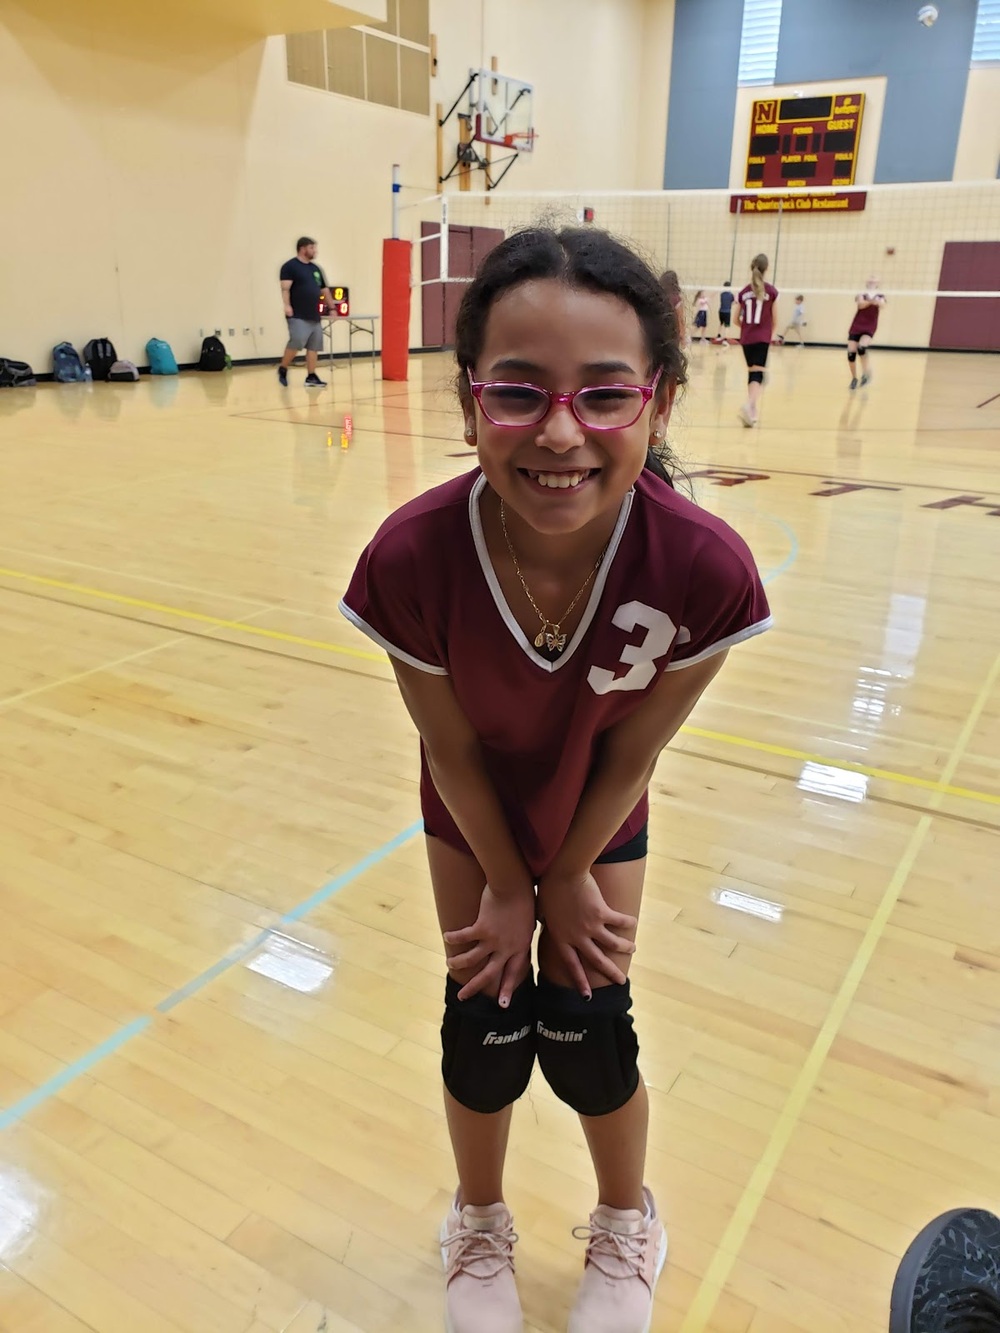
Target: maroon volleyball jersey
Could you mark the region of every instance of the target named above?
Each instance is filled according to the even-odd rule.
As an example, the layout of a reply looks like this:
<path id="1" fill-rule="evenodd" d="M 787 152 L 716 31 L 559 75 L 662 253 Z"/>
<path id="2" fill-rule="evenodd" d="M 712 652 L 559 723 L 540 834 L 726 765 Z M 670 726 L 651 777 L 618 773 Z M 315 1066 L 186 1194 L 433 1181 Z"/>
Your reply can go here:
<path id="1" fill-rule="evenodd" d="M 778 295 L 777 289 L 769 283 L 764 283 L 764 297 L 758 298 L 754 295 L 752 286 L 748 284 L 739 293 L 737 298 L 742 318 L 740 334 L 740 344 L 770 343 L 773 335 L 773 307 Z"/>
<path id="2" fill-rule="evenodd" d="M 504 598 L 486 548 L 479 507 L 487 483 L 479 468 L 417 497 L 388 517 L 363 553 L 340 606 L 346 618 L 396 658 L 430 674 L 449 676 L 459 703 L 480 738 L 484 761 L 520 850 L 536 877 L 543 873 L 561 847 L 598 754 L 602 734 L 643 703 L 663 672 L 684 669 L 770 627 L 771 617 L 755 563 L 745 543 L 724 522 L 694 505 L 645 469 L 625 499 L 578 629 L 556 660 L 542 656 L 519 627 Z M 421 803 L 426 828 L 451 846 L 470 851 L 434 786 L 422 752 Z M 646 794 L 608 845 L 609 851 L 634 837 L 648 817 Z"/>
<path id="3" fill-rule="evenodd" d="M 877 329 L 879 316 L 885 297 L 880 293 L 871 294 L 863 293 L 858 299 L 870 300 L 874 297 L 881 298 L 880 304 L 870 305 L 864 308 L 857 308 L 849 332 L 849 338 L 857 338 L 866 334 L 873 336 Z"/>

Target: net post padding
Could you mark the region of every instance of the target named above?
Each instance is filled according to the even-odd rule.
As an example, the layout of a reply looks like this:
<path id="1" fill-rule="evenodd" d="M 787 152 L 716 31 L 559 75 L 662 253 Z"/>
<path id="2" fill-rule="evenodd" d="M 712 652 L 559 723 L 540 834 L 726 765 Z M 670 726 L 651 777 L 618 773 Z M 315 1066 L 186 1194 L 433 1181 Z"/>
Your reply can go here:
<path id="1" fill-rule="evenodd" d="M 405 381 L 408 376 L 408 358 L 411 288 L 410 284 L 412 243 L 406 240 L 384 239 L 383 244 L 382 275 L 382 378 L 391 381 Z"/>

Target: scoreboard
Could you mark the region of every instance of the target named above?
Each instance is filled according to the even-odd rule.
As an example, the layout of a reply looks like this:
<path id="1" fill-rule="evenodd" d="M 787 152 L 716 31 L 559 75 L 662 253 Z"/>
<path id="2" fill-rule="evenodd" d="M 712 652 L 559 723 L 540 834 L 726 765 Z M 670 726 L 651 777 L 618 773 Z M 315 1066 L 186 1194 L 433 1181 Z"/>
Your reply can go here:
<path id="1" fill-rule="evenodd" d="M 865 98 L 864 93 L 846 93 L 794 98 L 773 98 L 753 101 L 745 178 L 746 187 L 809 187 L 850 185 L 854 183 Z"/>
<path id="2" fill-rule="evenodd" d="M 333 305 L 322 309 L 321 314 L 326 317 L 348 317 L 350 313 L 350 304 L 349 289 L 345 286 L 330 286 L 330 293 L 333 300 Z"/>

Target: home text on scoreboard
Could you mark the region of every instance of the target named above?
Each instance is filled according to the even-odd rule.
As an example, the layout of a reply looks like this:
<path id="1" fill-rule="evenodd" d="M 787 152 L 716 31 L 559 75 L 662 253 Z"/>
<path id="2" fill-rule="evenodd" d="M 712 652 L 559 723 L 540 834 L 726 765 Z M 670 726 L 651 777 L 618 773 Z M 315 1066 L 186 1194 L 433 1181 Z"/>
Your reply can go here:
<path id="1" fill-rule="evenodd" d="M 865 99 L 864 93 L 844 93 L 795 98 L 772 98 L 753 101 L 745 178 L 747 187 L 796 187 L 845 186 L 854 184 Z"/>

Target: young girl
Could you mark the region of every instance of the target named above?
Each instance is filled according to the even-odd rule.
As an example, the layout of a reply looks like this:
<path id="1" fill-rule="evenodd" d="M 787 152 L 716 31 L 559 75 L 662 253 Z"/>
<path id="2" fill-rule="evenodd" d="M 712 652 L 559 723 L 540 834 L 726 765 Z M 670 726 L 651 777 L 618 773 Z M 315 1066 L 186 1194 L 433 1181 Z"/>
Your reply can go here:
<path id="1" fill-rule="evenodd" d="M 857 389 L 859 382 L 856 370 L 856 362 L 859 357 L 863 368 L 860 383 L 863 388 L 871 380 L 871 370 L 865 359 L 877 328 L 880 311 L 887 299 L 878 289 L 878 278 L 870 277 L 867 282 L 865 292 L 856 297 L 856 311 L 849 330 L 847 346 L 847 357 L 851 375 L 850 390 Z"/>
<path id="2" fill-rule="evenodd" d="M 737 319 L 740 326 L 740 339 L 748 372 L 748 397 L 738 414 L 745 427 L 754 427 L 757 423 L 769 346 L 772 338 L 777 290 L 763 279 L 768 267 L 768 257 L 759 253 L 751 262 L 751 280 L 737 295 Z"/>
<path id="3" fill-rule="evenodd" d="M 676 389 L 686 378 L 669 301 L 656 277 L 632 251 L 599 230 L 538 228 L 512 235 L 490 253 L 464 296 L 455 333 L 466 440 L 478 450 L 479 467 L 420 496 L 387 518 L 360 560 L 341 607 L 352 622 L 387 650 L 422 746 L 421 798 L 431 879 L 448 959 L 442 1039 L 445 1104 L 460 1184 L 440 1234 L 446 1277 L 446 1321 L 451 1333 L 519 1333 L 523 1321 L 514 1279 L 514 1226 L 503 1196 L 503 1168 L 513 1103 L 527 1087 L 536 1058 L 554 1093 L 579 1114 L 597 1177 L 597 1205 L 590 1218 L 584 1272 L 569 1323 L 570 1333 L 641 1333 L 649 1328 L 654 1287 L 666 1254 L 666 1237 L 644 1175 L 648 1102 L 638 1067 L 628 979 L 645 871 L 649 782 L 659 753 L 679 729 L 733 645 L 769 627 L 768 607 L 752 557 L 736 533 L 671 489 L 663 441 Z M 537 983 L 529 952 L 540 921 Z"/>
<path id="4" fill-rule="evenodd" d="M 696 294 L 694 303 L 696 310 L 694 325 L 695 329 L 700 331 L 700 341 L 703 343 L 707 341 L 707 327 L 709 304 L 708 298 L 704 290 L 699 290 Z"/>
<path id="5" fill-rule="evenodd" d="M 677 325 L 677 339 L 681 347 L 690 347 L 691 339 L 687 327 L 684 299 L 677 273 L 673 270 L 666 270 L 660 274 L 659 281 L 662 289 L 674 313 Z"/>

